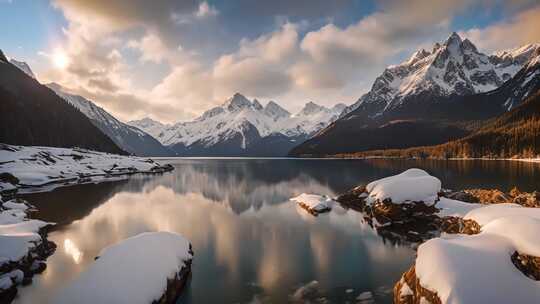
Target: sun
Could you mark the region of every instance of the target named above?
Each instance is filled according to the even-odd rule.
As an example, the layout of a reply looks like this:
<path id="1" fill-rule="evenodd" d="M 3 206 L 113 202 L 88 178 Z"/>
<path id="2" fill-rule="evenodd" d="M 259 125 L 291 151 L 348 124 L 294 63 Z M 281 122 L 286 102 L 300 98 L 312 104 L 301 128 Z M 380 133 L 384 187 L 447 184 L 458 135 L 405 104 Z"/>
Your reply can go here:
<path id="1" fill-rule="evenodd" d="M 56 50 L 53 55 L 52 57 L 52 61 L 55 67 L 56 67 L 59 69 L 65 69 L 69 64 L 69 59 L 67 55 L 62 51 L 60 50 Z"/>

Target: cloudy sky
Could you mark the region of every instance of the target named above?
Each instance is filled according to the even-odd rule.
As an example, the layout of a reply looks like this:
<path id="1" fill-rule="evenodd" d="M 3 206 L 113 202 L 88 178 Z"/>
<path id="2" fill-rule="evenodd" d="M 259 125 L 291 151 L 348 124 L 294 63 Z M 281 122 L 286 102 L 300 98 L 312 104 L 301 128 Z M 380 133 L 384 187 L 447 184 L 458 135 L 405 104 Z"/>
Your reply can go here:
<path id="1" fill-rule="evenodd" d="M 400 62 L 421 46 L 430 49 L 434 42 L 444 40 L 453 30 L 470 39 L 483 51 L 488 52 L 540 41 L 540 5 L 537 0 L 410 0 L 355 1 L 341 0 L 279 0 L 267 1 L 245 0 L 202 1 L 180 0 L 90 0 L 0 0 L 0 47 L 8 56 L 28 62 L 42 83 L 56 81 L 73 92 L 87 97 L 123 120 L 136 119 L 148 116 L 168 123 L 193 118 L 237 92 L 263 101 L 275 100 L 293 112 L 298 110 L 309 100 L 329 106 L 339 102 L 352 103 L 369 89 L 374 79 L 388 65 Z"/>

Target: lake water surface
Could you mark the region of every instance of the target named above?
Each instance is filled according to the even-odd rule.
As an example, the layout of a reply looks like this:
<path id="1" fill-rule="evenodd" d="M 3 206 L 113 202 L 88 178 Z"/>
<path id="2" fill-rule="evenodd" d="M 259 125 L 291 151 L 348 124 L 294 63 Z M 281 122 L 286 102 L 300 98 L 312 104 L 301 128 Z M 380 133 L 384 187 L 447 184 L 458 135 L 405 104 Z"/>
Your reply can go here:
<path id="1" fill-rule="evenodd" d="M 179 303 L 282 303 L 294 300 L 293 294 L 301 287 L 315 280 L 319 282 L 315 299 L 323 297 L 330 303 L 352 302 L 362 292 L 371 291 L 377 303 L 391 303 L 393 285 L 414 261 L 414 250 L 408 244 L 395 244 L 382 238 L 364 222 L 360 213 L 336 207 L 329 213 L 314 217 L 287 200 L 303 192 L 323 194 L 334 196 L 356 185 L 403 171 L 408 168 L 419 167 L 440 178 L 444 187 L 455 189 L 478 187 L 508 190 L 515 185 L 526 191 L 540 190 L 540 165 L 505 161 L 441 161 L 355 160 L 225 159 L 170 159 L 176 169 L 172 172 L 157 176 L 136 176 L 126 181 L 68 187 L 45 193 L 26 195 L 27 199 L 40 210 L 38 218 L 59 223 L 49 235 L 49 239 L 58 245 L 56 253 L 47 260 L 48 268 L 43 274 L 35 276 L 32 284 L 21 289 L 16 303 L 54 303 L 55 296 L 91 264 L 102 248 L 131 236 L 148 231 L 175 231 L 187 237 L 192 243 L 195 254 L 191 279 Z"/>

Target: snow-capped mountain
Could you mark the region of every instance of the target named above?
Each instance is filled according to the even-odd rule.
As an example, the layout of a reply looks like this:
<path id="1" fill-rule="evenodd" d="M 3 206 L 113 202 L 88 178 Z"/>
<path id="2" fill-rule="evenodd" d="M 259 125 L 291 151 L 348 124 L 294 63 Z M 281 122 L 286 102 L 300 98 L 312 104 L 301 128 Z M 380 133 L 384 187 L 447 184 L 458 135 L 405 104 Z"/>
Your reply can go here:
<path id="1" fill-rule="evenodd" d="M 330 109 L 309 101 L 298 114 L 293 115 L 274 101 L 269 101 L 264 108 L 258 100 L 251 101 L 241 94 L 236 93 L 222 104 L 207 111 L 192 121 L 178 123 L 171 126 L 164 126 L 160 129 L 159 124 L 149 119 L 145 119 L 131 123 L 136 126 L 155 136 L 163 145 L 168 146 L 181 155 L 251 155 L 282 156 L 286 154 L 290 148 L 307 138 L 336 119 L 344 108 L 342 103 Z"/>
<path id="2" fill-rule="evenodd" d="M 169 124 L 164 124 L 160 122 L 147 117 L 139 120 L 136 120 L 128 121 L 127 124 L 135 127 L 144 131 L 152 136 L 152 137 L 157 138 L 159 137 L 161 132 L 167 128 L 171 127 L 170 126 Z"/>
<path id="3" fill-rule="evenodd" d="M 9 61 L 10 63 L 14 65 L 29 76 L 35 79 L 36 78 L 33 72 L 29 66 L 26 62 L 18 61 L 12 58 Z"/>
<path id="4" fill-rule="evenodd" d="M 118 154 L 127 154 L 98 128 L 83 114 L 65 101 L 51 90 L 27 74 L 28 71 L 21 71 L 20 66 L 12 65 L 0 49 L 0 142 L 7 144 L 30 146 L 42 146 L 72 148 L 77 147 Z"/>
<path id="5" fill-rule="evenodd" d="M 404 148 L 418 146 L 440 144 L 466 135 L 481 122 L 498 116 L 516 107 L 528 97 L 540 89 L 539 61 L 540 57 L 540 44 L 532 44 L 509 50 L 497 52 L 489 56 L 479 52 L 472 42 L 454 33 L 443 43 L 436 43 L 431 51 L 419 50 L 403 63 L 386 68 L 382 75 L 376 78 L 370 91 L 362 96 L 355 104 L 344 110 L 339 119 L 291 151 L 290 155 L 329 155 L 379 149 Z"/>
<path id="6" fill-rule="evenodd" d="M 408 60 L 397 65 L 390 66 L 384 70 L 383 74 L 376 78 L 371 90 L 360 98 L 357 102 L 346 109 L 342 114 L 342 117 L 356 109 L 362 110 L 367 117 L 376 118 L 384 113 L 404 106 L 409 100 L 428 99 L 432 100 L 437 97 L 460 96 L 468 95 L 490 91 L 495 89 L 511 78 L 529 61 L 536 50 L 540 49 L 540 44 L 533 44 L 510 50 L 497 52 L 489 56 L 479 52 L 474 44 L 467 39 L 462 40 L 458 33 L 452 33 L 446 41 L 434 45 L 431 51 L 422 49 L 415 52 Z"/>
<path id="7" fill-rule="evenodd" d="M 45 85 L 53 90 L 56 94 L 82 112 L 98 128 L 109 137 L 121 148 L 125 151 L 140 156 L 169 156 L 174 153 L 163 146 L 154 138 L 142 130 L 124 123 L 117 119 L 102 108 L 96 105 L 91 101 L 81 96 L 67 93 L 65 89 L 58 84 L 54 83 Z"/>

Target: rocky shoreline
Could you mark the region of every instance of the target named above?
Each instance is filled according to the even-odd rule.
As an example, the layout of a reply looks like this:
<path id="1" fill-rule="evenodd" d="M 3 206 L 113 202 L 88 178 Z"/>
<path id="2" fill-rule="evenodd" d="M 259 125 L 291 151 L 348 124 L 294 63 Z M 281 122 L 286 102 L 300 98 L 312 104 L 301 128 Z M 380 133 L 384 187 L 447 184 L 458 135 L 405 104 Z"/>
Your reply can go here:
<path id="1" fill-rule="evenodd" d="M 418 275 L 417 265 L 429 264 L 431 268 L 444 261 L 428 260 L 446 255 L 444 248 L 453 248 L 453 243 L 479 242 L 483 239 L 494 238 L 501 245 L 492 249 L 496 253 L 512 247 L 512 254 L 500 265 L 509 269 L 508 264 L 513 265 L 511 272 L 519 271 L 525 280 L 540 281 L 540 255 L 536 249 L 536 240 L 534 234 L 523 230 L 540 225 L 540 192 L 522 192 L 515 188 L 506 193 L 496 189 L 470 189 L 454 191 L 439 189 L 434 193 L 435 198 L 426 194 L 426 200 L 409 199 L 401 194 L 392 194 L 393 190 L 398 189 L 407 184 L 407 178 L 416 179 L 428 173 L 408 170 L 402 174 L 377 181 L 383 186 L 367 184 L 356 187 L 335 198 L 343 207 L 362 212 L 366 221 L 384 238 L 396 243 L 408 243 L 418 248 L 418 256 L 416 261 L 394 286 L 394 303 L 402 304 L 446 303 L 450 292 L 456 298 L 466 299 L 468 295 L 460 289 L 451 291 L 454 286 L 439 287 L 444 283 L 432 283 L 426 274 L 426 265 L 420 270 L 423 277 Z M 540 289 L 532 287 L 521 297 L 540 295 Z M 484 295 L 493 291 L 487 290 L 478 290 L 479 298 L 490 298 Z M 465 260 L 460 260 L 459 256 L 454 258 L 454 263 L 468 264 Z M 530 223 L 526 228 L 519 226 L 520 222 Z M 442 253 L 433 254 L 436 247 Z M 518 242 L 515 238 L 525 238 Z M 485 281 L 492 279 L 486 276 Z M 485 269 L 477 269 L 480 273 Z M 429 286 L 423 286 L 427 281 Z"/>
<path id="2" fill-rule="evenodd" d="M 47 223 L 39 221 L 37 231 L 33 233 L 32 229 L 25 229 L 24 224 L 31 223 L 30 214 L 36 209 L 25 201 L 5 193 L 0 196 L 0 238 L 3 242 L 2 246 L 7 246 L 6 243 L 17 245 L 19 250 L 25 250 L 26 252 L 8 256 L 0 256 L 0 303 L 9 303 L 14 299 L 17 294 L 17 286 L 30 284 L 34 275 L 41 273 L 46 269 L 46 265 L 45 260 L 55 252 L 56 245 L 47 239 L 47 234 L 53 223 Z M 13 251 L 8 248 L 2 248 L 0 251 L 4 252 Z"/>

